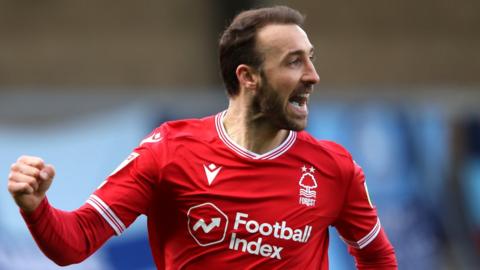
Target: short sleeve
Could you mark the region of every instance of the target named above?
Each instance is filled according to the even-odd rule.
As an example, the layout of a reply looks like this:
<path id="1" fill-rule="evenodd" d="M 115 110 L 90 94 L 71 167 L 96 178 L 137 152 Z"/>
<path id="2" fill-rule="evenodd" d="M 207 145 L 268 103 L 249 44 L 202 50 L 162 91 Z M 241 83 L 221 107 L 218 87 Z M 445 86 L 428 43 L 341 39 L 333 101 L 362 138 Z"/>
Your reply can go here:
<path id="1" fill-rule="evenodd" d="M 165 156 L 157 153 L 162 147 L 163 142 L 159 136 L 155 141 L 155 133 L 143 140 L 139 146 L 122 162 L 88 199 L 87 203 L 95 209 L 106 221 L 114 230 L 118 236 L 141 214 L 147 214 L 151 203 L 155 188 L 160 180 L 161 164 L 160 160 Z M 152 144 L 158 144 L 154 148 Z"/>
<path id="2" fill-rule="evenodd" d="M 342 238 L 347 244 L 353 247 L 362 249 L 374 240 L 380 231 L 381 226 L 376 209 L 372 204 L 369 196 L 364 173 L 361 167 L 353 161 L 353 172 L 351 181 L 347 191 L 346 197 L 343 208 L 337 220 L 334 225 Z"/>

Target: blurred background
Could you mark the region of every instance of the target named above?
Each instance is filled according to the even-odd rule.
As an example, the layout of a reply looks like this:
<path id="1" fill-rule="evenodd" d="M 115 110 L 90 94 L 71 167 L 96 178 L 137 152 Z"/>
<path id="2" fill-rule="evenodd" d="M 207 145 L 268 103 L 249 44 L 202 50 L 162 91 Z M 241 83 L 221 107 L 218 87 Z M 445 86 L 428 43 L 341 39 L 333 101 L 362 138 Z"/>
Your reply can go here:
<path id="1" fill-rule="evenodd" d="M 211 0 L 197 1 L 109 0 L 97 1 L 21 0 L 0 0 L 0 175 L 4 182 L 0 191 L 0 270 L 41 269 L 60 269 L 41 254 L 31 237 L 6 189 L 6 180 L 10 166 L 20 154 L 38 155 L 56 166 L 58 176 L 49 192 L 50 203 L 61 209 L 72 210 L 83 204 L 89 195 L 130 152 L 147 133 L 164 121 L 188 117 L 203 117 L 225 109 L 227 102 L 217 65 L 217 40 L 222 30 L 238 11 L 259 6 L 286 4 L 308 15 L 305 28 L 316 49 L 316 67 L 322 79 L 311 104 L 309 131 L 319 138 L 334 140 L 346 146 L 365 171 L 372 199 L 378 208 L 382 223 L 396 249 L 400 269 L 479 269 L 480 245 L 480 60 L 480 2 L 475 0 L 311 1 L 233 1 Z M 101 250 L 81 264 L 63 268 L 92 270 L 154 269 L 147 241 L 145 217 L 141 217 L 120 237 L 112 239 Z M 330 269 L 354 270 L 353 261 L 333 228 L 331 232 Z"/>

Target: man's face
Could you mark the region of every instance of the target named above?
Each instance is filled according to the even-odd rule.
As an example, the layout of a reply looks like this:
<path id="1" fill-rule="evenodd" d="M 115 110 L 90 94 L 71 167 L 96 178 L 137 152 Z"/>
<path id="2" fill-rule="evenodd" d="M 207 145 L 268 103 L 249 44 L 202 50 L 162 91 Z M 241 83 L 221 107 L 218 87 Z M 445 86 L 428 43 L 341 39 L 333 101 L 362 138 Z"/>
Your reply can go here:
<path id="1" fill-rule="evenodd" d="M 258 91 L 255 98 L 254 109 L 262 113 L 279 128 L 299 131 L 305 129 L 307 122 L 308 111 L 307 104 L 314 84 L 318 83 L 320 79 L 312 63 L 313 53 L 313 48 L 305 32 L 297 25 L 290 24 L 286 25 L 268 25 L 257 32 L 257 40 L 256 49 L 262 55 L 264 60 L 261 67 L 261 79 Z"/>

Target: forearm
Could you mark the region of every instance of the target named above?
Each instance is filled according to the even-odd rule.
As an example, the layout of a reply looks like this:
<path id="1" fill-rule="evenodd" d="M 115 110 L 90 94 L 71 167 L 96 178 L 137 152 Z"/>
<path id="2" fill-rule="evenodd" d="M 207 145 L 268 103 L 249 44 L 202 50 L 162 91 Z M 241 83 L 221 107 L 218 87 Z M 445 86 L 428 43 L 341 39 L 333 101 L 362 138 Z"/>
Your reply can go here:
<path id="1" fill-rule="evenodd" d="M 39 247 L 46 256 L 59 265 L 67 265 L 80 262 L 84 260 L 94 252 L 110 237 L 114 234 L 111 228 L 93 209 L 86 205 L 73 212 L 62 211 L 54 208 L 49 204 L 47 199 L 44 199 L 39 206 L 33 213 L 28 214 L 21 212 L 34 239 Z"/>
<path id="2" fill-rule="evenodd" d="M 354 256 L 357 268 L 360 270 L 394 270 L 398 269 L 395 253 L 393 247 L 389 241 L 382 227 L 379 233 L 374 240 L 362 249 L 357 248 L 353 247 L 349 247 L 349 252 Z"/>

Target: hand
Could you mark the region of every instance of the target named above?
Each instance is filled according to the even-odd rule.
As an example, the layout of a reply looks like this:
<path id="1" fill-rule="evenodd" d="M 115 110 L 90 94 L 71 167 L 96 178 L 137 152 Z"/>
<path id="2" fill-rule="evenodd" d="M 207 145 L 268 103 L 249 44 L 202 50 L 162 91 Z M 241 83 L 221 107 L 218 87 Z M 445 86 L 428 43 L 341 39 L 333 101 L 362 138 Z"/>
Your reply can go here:
<path id="1" fill-rule="evenodd" d="M 21 156 L 16 163 L 12 164 L 8 180 L 8 189 L 16 203 L 24 212 L 29 213 L 33 212 L 39 205 L 46 195 L 46 192 L 52 183 L 55 173 L 54 167 L 51 165 L 46 165 L 43 160 L 37 157 L 27 156 Z"/>

